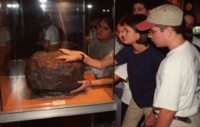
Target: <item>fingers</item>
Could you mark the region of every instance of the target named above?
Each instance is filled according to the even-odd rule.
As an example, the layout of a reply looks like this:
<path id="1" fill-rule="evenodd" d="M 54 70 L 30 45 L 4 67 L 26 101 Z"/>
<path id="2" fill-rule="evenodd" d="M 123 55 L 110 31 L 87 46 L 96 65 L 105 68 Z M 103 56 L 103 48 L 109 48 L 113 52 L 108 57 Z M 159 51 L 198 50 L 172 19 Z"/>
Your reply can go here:
<path id="1" fill-rule="evenodd" d="M 72 94 L 85 90 L 86 88 L 88 88 L 83 85 L 80 86 L 80 87 L 74 90 L 70 91 L 71 95 Z"/>
<path id="2" fill-rule="evenodd" d="M 83 90 L 80 86 L 79 88 L 78 88 L 69 92 L 72 94 L 74 94 L 79 92 Z"/>
<path id="3" fill-rule="evenodd" d="M 87 80 L 81 80 L 77 82 L 80 84 L 86 84 L 87 82 Z"/>
<path id="4" fill-rule="evenodd" d="M 86 88 L 91 86 L 92 85 L 90 80 L 82 80 L 77 82 L 80 84 L 81 84 Z"/>
<path id="5" fill-rule="evenodd" d="M 65 55 L 61 55 L 59 56 L 55 57 L 58 59 L 65 59 Z"/>
<path id="6" fill-rule="evenodd" d="M 84 54 L 82 51 L 76 50 L 71 50 L 62 48 L 58 50 L 62 52 L 65 54 L 71 55 L 75 55 Z"/>
<path id="7" fill-rule="evenodd" d="M 62 48 L 58 50 L 65 54 L 69 54 L 70 50 Z"/>
<path id="8" fill-rule="evenodd" d="M 56 58 L 56 59 L 61 60 L 65 60 L 67 63 L 68 59 L 68 56 L 66 55 L 61 55 L 57 57 Z"/>
<path id="9" fill-rule="evenodd" d="M 62 48 L 58 50 L 62 52 L 65 54 L 74 54 L 72 53 L 77 51 L 75 51 Z"/>
<path id="10" fill-rule="evenodd" d="M 63 60 L 66 62 L 71 62 L 79 60 L 79 55 L 59 55 L 61 56 L 57 56 L 56 59 Z"/>
<path id="11" fill-rule="evenodd" d="M 78 88 L 69 92 L 72 94 L 73 94 L 84 90 L 89 87 L 89 85 L 90 81 L 86 80 L 82 80 L 77 82 L 82 85 Z"/>

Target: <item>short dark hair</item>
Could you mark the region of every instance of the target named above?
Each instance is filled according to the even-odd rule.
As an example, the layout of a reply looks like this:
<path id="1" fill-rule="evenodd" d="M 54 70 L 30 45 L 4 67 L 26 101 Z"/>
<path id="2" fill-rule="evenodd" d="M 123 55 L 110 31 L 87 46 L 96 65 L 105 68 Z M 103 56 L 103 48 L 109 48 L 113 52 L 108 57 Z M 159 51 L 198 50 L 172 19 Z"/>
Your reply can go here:
<path id="1" fill-rule="evenodd" d="M 105 21 L 109 27 L 110 27 L 113 32 L 114 30 L 114 21 L 112 16 L 110 15 L 103 15 L 99 17 L 99 24 L 101 21 Z"/>
<path id="2" fill-rule="evenodd" d="M 132 27 L 132 29 L 140 34 L 140 40 L 136 43 L 140 44 L 149 45 L 148 35 L 148 31 L 140 31 L 136 29 L 136 24 L 137 24 L 145 20 L 146 20 L 146 16 L 142 14 L 135 15 L 129 14 L 128 14 L 124 16 L 119 20 L 118 24 L 121 25 L 125 25 L 125 24 L 131 27 Z"/>
<path id="3" fill-rule="evenodd" d="M 146 9 L 147 10 L 151 9 L 150 8 L 148 2 L 145 0 L 137 0 L 133 2 L 132 5 L 137 4 L 138 3 L 143 5 Z"/>
<path id="4" fill-rule="evenodd" d="M 187 15 L 192 16 L 194 18 L 194 22 L 193 26 L 197 25 L 196 24 L 196 20 L 197 20 L 195 13 L 192 11 L 185 11 L 183 15 L 183 19 L 184 23 L 186 24 L 184 16 L 185 17 Z"/>

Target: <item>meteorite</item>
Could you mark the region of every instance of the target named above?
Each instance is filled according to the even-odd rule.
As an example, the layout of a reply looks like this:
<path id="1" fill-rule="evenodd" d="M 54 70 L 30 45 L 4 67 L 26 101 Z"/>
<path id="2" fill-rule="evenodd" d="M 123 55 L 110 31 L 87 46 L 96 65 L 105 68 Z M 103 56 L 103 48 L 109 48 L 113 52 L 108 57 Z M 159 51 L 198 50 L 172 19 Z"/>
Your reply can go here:
<path id="1" fill-rule="evenodd" d="M 64 93 L 68 93 L 72 90 L 77 88 L 81 85 L 77 83 L 78 80 L 82 80 L 83 78 L 84 65 L 83 63 L 79 61 L 75 62 L 64 62 L 66 61 L 56 59 L 57 56 L 62 55 L 62 52 L 58 51 L 47 52 L 39 51 L 35 53 L 34 53 L 27 62 L 25 69 L 26 82 L 28 87 L 36 94 L 43 94 Z"/>

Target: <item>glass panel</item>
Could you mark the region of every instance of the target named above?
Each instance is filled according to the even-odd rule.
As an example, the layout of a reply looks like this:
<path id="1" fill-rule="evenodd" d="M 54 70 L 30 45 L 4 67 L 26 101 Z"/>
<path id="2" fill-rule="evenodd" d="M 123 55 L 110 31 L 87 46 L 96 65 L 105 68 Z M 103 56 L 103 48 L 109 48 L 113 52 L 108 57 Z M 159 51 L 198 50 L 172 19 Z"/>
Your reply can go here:
<path id="1" fill-rule="evenodd" d="M 85 91 L 75 94 L 64 94 L 57 93 L 51 89 L 48 88 L 52 86 L 47 85 L 50 96 L 44 96 L 42 97 L 34 91 L 39 89 L 30 86 L 27 82 L 29 71 L 36 66 L 38 68 L 34 70 L 33 77 L 36 85 L 39 81 L 42 87 L 40 80 L 45 80 L 42 82 L 49 82 L 46 84 L 50 84 L 54 82 L 59 84 L 61 80 L 55 79 L 60 76 L 63 69 L 52 71 L 44 71 L 49 67 L 54 68 L 60 62 L 53 62 L 56 56 L 51 54 L 38 56 L 37 60 L 30 61 L 38 51 L 48 53 L 56 51 L 60 48 L 64 48 L 74 50 L 79 50 L 88 53 L 88 43 L 87 36 L 90 40 L 90 30 L 93 19 L 100 17 L 109 15 L 112 20 L 112 32 L 114 32 L 114 0 L 99 0 L 95 1 L 85 0 L 0 0 L 0 53 L 1 57 L 0 74 L 2 101 L 3 110 L 6 111 L 19 110 L 37 108 L 43 108 L 41 105 L 49 107 L 54 106 L 64 106 L 72 104 L 92 104 L 112 101 L 113 97 L 113 85 L 107 85 L 100 87 L 93 87 Z M 74 65 L 69 65 L 70 66 L 67 70 L 73 70 L 70 74 L 70 83 L 74 80 L 81 80 L 84 78 L 91 80 L 94 80 L 90 78 L 103 78 L 96 75 L 93 77 L 84 73 L 89 71 L 84 67 L 83 72 L 78 68 L 84 65 L 79 62 Z M 105 75 L 112 78 L 114 69 L 112 67 L 109 75 Z M 114 43 L 112 43 L 109 50 L 114 52 Z M 63 87 L 59 88 L 56 85 L 55 88 L 63 92 Z M 102 48 L 96 48 L 101 53 Z M 38 101 L 38 98 L 42 98 L 44 101 Z M 39 68 L 42 64 L 46 65 L 40 68 Z M 57 101 L 58 97 L 62 101 Z M 66 64 L 61 67 L 69 66 Z M 42 63 L 38 61 L 43 59 Z M 87 95 L 82 92 L 88 92 Z M 67 72 L 63 71 L 62 74 Z M 100 71 L 93 69 L 96 71 Z"/>

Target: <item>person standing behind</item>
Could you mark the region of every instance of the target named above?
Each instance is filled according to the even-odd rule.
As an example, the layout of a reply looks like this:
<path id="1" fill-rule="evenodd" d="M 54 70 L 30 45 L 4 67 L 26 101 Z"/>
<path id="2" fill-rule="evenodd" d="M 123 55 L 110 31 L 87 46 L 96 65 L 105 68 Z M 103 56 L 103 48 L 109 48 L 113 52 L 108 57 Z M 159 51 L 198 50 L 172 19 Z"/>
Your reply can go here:
<path id="1" fill-rule="evenodd" d="M 8 55 L 11 50 L 11 37 L 10 32 L 7 26 L 8 19 L 4 18 L 7 16 L 1 15 L 0 16 L 0 73 L 1 73 L 0 75 L 4 75 L 7 74 L 8 70 L 8 61 L 9 63 Z"/>
<path id="2" fill-rule="evenodd" d="M 146 1 L 142 0 L 136 0 L 138 1 L 134 1 L 132 5 L 133 9 L 132 7 L 132 14 L 135 15 L 140 14 L 144 14 L 146 17 L 148 15 L 149 9 L 149 8 Z"/>
<path id="3" fill-rule="evenodd" d="M 200 48 L 200 39 L 198 37 L 194 36 L 193 31 L 193 29 L 196 24 L 196 19 L 195 15 L 191 12 L 185 12 L 183 16 L 183 20 L 185 25 L 185 35 L 186 39 L 190 41 L 192 43 Z"/>
<path id="4" fill-rule="evenodd" d="M 151 10 L 147 18 L 147 20 L 136 25 L 137 29 L 142 31 L 150 29 L 149 36 L 157 47 L 166 47 L 170 50 L 165 59 L 161 63 L 157 73 L 157 77 L 156 82 L 157 84 L 154 97 L 154 101 L 153 105 L 154 107 L 146 121 L 146 127 L 154 126 L 157 127 L 200 127 L 200 111 L 199 113 L 200 102 L 200 55 L 196 48 L 183 37 L 183 30 L 182 26 L 183 16 L 183 12 L 177 7 L 173 5 L 166 4 L 157 7 Z"/>
<path id="5" fill-rule="evenodd" d="M 183 20 L 185 21 L 185 26 L 187 29 L 191 29 L 191 31 L 196 24 L 196 19 L 195 14 L 194 14 L 191 12 L 185 12 L 183 16 Z"/>
<path id="6" fill-rule="evenodd" d="M 96 37 L 91 40 L 88 45 L 88 55 L 98 60 L 107 59 L 114 56 L 114 53 L 119 51 L 123 46 L 115 39 L 114 32 L 114 26 L 112 16 L 107 15 L 103 15 L 103 16 L 99 18 L 97 28 L 95 32 L 96 33 Z M 102 69 L 98 69 L 91 67 L 86 68 L 93 73 L 97 78 L 101 78 L 109 76 L 111 76 L 113 72 L 113 67 L 110 67 Z"/>
<path id="7" fill-rule="evenodd" d="M 50 19 L 51 18 L 47 16 L 45 19 L 43 19 L 45 30 L 44 32 L 43 43 L 42 43 L 44 47 L 44 50 L 49 51 L 55 51 L 59 49 L 60 47 L 61 49 L 61 45 L 59 37 L 59 33 L 57 27 L 52 23 L 54 22 Z"/>

